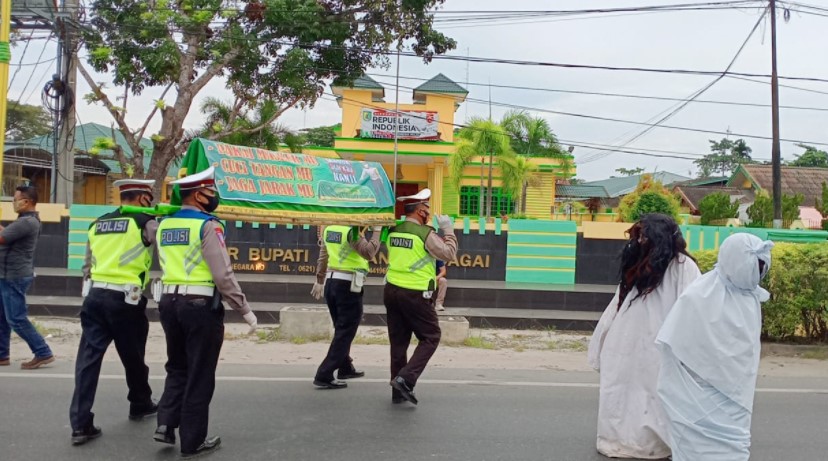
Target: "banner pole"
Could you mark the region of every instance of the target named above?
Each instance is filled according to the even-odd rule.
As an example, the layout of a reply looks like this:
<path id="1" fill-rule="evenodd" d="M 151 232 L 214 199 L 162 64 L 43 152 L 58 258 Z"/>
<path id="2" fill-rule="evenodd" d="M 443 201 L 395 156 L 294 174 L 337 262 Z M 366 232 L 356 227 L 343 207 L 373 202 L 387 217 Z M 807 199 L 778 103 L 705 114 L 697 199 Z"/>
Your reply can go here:
<path id="1" fill-rule="evenodd" d="M 398 173 L 397 175 L 398 161 L 398 130 L 400 114 L 399 109 L 399 93 L 400 59 L 400 51 L 401 43 L 398 43 L 397 55 L 396 72 L 395 99 L 394 145 L 393 150 L 394 150 L 393 185 L 393 192 L 395 199 L 397 192 L 397 181 Z"/>

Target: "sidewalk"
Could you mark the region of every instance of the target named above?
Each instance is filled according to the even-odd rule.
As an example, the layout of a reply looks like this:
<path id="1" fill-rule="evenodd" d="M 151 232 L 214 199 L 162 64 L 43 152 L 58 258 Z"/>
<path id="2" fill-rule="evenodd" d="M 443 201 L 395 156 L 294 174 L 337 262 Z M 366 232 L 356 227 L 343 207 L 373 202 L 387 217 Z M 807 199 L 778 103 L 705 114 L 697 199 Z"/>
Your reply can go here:
<path id="1" fill-rule="evenodd" d="M 430 367 L 447 369 L 502 370 L 592 371 L 586 363 L 586 352 L 590 336 L 590 332 L 576 333 L 548 330 L 472 329 L 464 346 L 441 345 L 430 363 Z M 263 327 L 254 335 L 247 335 L 247 325 L 226 324 L 225 339 L 220 361 L 224 364 L 277 364 L 317 366 L 328 350 L 328 340 L 323 338 L 298 338 L 290 342 L 278 337 L 278 328 L 270 326 Z M 765 343 L 760 374 L 763 378 L 790 377 L 828 379 L 828 347 L 794 347 Z M 44 317 L 33 318 L 60 362 L 74 362 L 81 331 L 79 320 Z M 352 354 L 358 366 L 387 368 L 389 355 L 387 331 L 384 327 L 361 326 L 352 348 Z M 164 363 L 166 359 L 165 342 L 163 332 L 158 322 L 151 322 L 146 357 L 147 363 Z M 28 348 L 17 336 L 13 334 L 11 359 L 14 368 L 30 357 Z M 118 356 L 111 345 L 111 349 L 104 361 L 119 362 Z"/>

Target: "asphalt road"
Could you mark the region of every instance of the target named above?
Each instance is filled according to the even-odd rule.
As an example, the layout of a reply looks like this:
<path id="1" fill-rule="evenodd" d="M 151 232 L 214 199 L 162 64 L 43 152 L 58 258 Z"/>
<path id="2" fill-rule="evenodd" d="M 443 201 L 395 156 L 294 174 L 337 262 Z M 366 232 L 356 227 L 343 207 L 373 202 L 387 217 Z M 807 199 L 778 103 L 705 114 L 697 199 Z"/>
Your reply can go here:
<path id="1" fill-rule="evenodd" d="M 352 461 L 395 460 L 544 460 L 581 461 L 606 460 L 594 451 L 598 394 L 595 373 L 429 369 L 417 387 L 420 405 L 391 405 L 385 369 L 368 369 L 366 379 L 352 381 L 348 390 L 316 390 L 311 384 L 313 370 L 307 367 L 262 365 L 220 365 L 218 385 L 211 409 L 211 434 L 222 436 L 222 448 L 206 460 L 325 460 Z M 0 433 L 3 441 L 0 460 L 178 460 L 178 447 L 169 448 L 150 439 L 155 428 L 155 418 L 133 423 L 127 419 L 126 387 L 118 363 L 105 363 L 96 401 L 96 424 L 101 426 L 105 435 L 80 447 L 71 447 L 68 411 L 73 385 L 71 361 L 44 369 L 24 372 L 15 367 L 0 368 Z M 760 382 L 754 414 L 752 461 L 828 460 L 828 379 L 779 378 Z M 161 364 L 151 364 L 153 390 L 160 396 L 163 373 Z"/>

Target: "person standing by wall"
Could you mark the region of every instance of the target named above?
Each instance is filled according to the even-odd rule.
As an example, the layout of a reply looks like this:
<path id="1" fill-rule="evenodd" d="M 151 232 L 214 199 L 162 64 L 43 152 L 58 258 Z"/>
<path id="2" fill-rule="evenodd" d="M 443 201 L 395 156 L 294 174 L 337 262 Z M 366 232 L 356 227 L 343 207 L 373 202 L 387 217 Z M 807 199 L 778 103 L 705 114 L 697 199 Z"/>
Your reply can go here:
<path id="1" fill-rule="evenodd" d="M 405 201 L 406 221 L 390 229 L 387 242 L 389 263 L 383 299 L 386 309 L 391 355 L 391 369 L 392 403 L 402 403 L 404 399 L 415 404 L 419 403 L 413 390 L 418 380 L 438 346 L 441 338 L 441 331 L 433 302 L 436 288 L 436 260 L 454 261 L 457 251 L 457 240 L 450 217 L 442 215 L 437 217 L 437 222 L 445 237 L 439 237 L 430 224 L 430 189 L 425 189 L 416 195 L 397 199 Z M 406 356 L 413 332 L 419 341 L 410 359 Z"/>
<path id="2" fill-rule="evenodd" d="M 21 186 L 16 189 L 13 200 L 13 209 L 18 215 L 17 219 L 5 227 L 0 226 L 0 302 L 3 306 L 0 310 L 0 366 L 8 366 L 10 362 L 10 336 L 12 330 L 26 342 L 34 355 L 33 359 L 21 364 L 21 369 L 28 370 L 36 369 L 53 362 L 55 357 L 44 339 L 29 320 L 26 293 L 34 280 L 34 255 L 41 227 L 41 223 L 36 208 L 38 196 L 35 186 Z"/>
<path id="3" fill-rule="evenodd" d="M 445 311 L 444 304 L 446 294 L 448 286 L 446 275 L 447 275 L 447 268 L 445 262 L 441 260 L 436 260 L 436 270 L 437 274 L 436 278 L 437 282 L 437 294 L 435 308 L 438 311 Z"/>
<path id="4" fill-rule="evenodd" d="M 129 418 L 134 421 L 156 414 L 157 406 L 151 397 L 152 391 L 148 381 L 149 370 L 144 360 L 149 324 L 146 314 L 147 298 L 142 294 L 148 283 L 153 251 L 158 223 L 153 217 L 145 214 L 125 214 L 119 209 L 97 219 L 89 228 L 89 241 L 83 269 L 84 277 L 84 300 L 80 316 L 82 331 L 75 369 L 75 388 L 70 409 L 71 437 L 73 445 L 80 445 L 101 435 L 101 429 L 94 425 L 93 407 L 103 358 L 110 344 L 114 342 L 125 371 L 130 405 Z M 152 190 L 155 180 L 124 179 L 113 182 L 119 189 L 122 206 L 150 207 L 153 200 Z"/>
<path id="5" fill-rule="evenodd" d="M 363 314 L 363 283 L 369 271 L 369 260 L 374 258 L 380 247 L 379 239 L 382 228 L 375 225 L 370 239 L 360 234 L 356 227 L 335 225 L 326 227 L 321 231 L 320 253 L 317 265 L 316 281 L 311 292 L 312 296 L 318 300 L 324 295 L 335 330 L 333 338 L 327 354 L 317 371 L 313 382 L 315 386 L 326 389 L 339 389 L 347 387 L 347 383 L 340 381 L 364 376 L 364 372 L 355 369 L 350 354 L 351 344 L 355 336 Z M 333 379 L 336 370 L 338 380 Z"/>

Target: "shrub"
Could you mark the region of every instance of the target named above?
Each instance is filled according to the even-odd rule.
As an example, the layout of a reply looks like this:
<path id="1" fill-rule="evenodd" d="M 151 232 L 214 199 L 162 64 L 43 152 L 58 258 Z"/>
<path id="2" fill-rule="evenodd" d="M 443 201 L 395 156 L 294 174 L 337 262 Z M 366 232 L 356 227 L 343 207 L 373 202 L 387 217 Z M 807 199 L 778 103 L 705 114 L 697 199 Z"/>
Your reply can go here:
<path id="1" fill-rule="evenodd" d="M 748 227 L 772 227 L 773 221 L 773 200 L 766 192 L 762 192 L 756 195 L 754 203 L 747 209 L 747 214 L 751 221 Z M 783 223 L 791 224 L 794 220 L 799 219 L 799 207 L 804 200 L 803 194 L 798 194 L 791 196 L 783 194 L 782 199 L 782 217 Z"/>
<path id="2" fill-rule="evenodd" d="M 783 340 L 804 340 L 812 342 L 828 342 L 828 243 L 797 244 L 793 243 L 777 243 L 772 252 L 772 261 L 770 273 L 763 281 L 762 286 L 770 291 L 771 297 L 769 301 L 763 304 L 763 336 L 768 339 Z M 716 258 L 716 250 L 699 251 L 693 254 L 699 262 L 700 269 L 704 272 L 712 269 Z"/>
<path id="3" fill-rule="evenodd" d="M 638 185 L 634 191 L 623 197 L 619 206 L 619 217 L 622 222 L 636 222 L 643 214 L 652 213 L 660 213 L 668 215 L 679 221 L 680 203 L 677 197 L 671 192 L 663 186 L 661 182 L 653 180 L 651 175 L 643 175 Z"/>
<path id="4" fill-rule="evenodd" d="M 706 196 L 699 202 L 699 208 L 701 215 L 701 225 L 707 225 L 712 221 L 728 219 L 737 217 L 739 204 L 731 202 L 730 196 L 722 192 L 717 192 Z"/>

